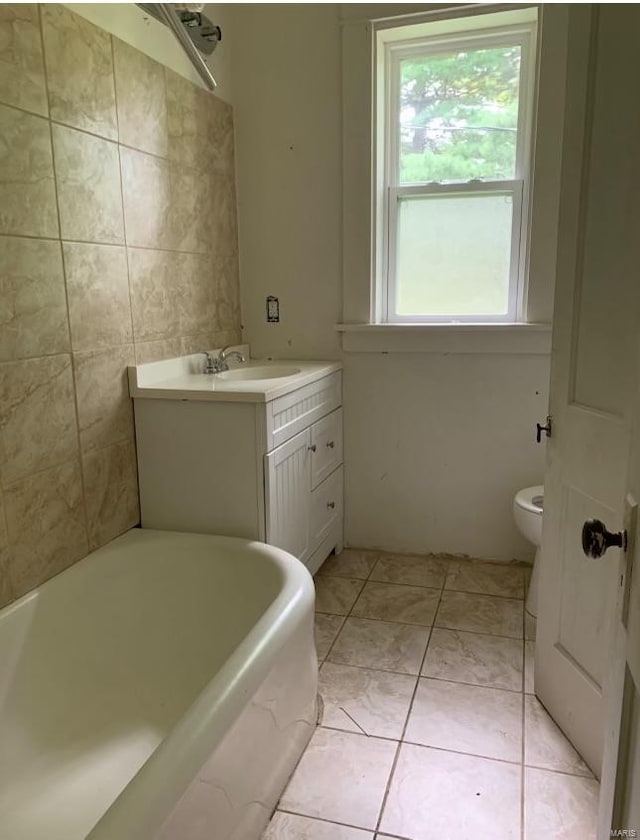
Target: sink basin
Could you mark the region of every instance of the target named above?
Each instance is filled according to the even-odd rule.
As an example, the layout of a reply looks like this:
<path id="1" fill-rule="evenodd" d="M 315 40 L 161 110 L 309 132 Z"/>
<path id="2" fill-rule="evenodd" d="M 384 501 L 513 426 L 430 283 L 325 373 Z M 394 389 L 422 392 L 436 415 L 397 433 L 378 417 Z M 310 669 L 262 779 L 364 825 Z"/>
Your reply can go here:
<path id="1" fill-rule="evenodd" d="M 243 367 L 223 372 L 216 374 L 216 378 L 228 381 L 237 381 L 260 380 L 289 377 L 300 373 L 300 368 L 289 366 L 268 365 L 270 366 L 251 366 Z"/>

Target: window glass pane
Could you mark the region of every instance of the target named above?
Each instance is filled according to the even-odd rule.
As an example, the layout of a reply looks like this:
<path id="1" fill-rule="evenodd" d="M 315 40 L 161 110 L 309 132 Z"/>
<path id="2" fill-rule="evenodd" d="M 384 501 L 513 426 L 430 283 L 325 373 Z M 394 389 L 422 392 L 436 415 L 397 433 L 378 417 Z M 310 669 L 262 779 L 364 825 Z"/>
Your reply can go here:
<path id="1" fill-rule="evenodd" d="M 396 290 L 395 310 L 398 315 L 464 316 L 469 315 L 508 315 L 509 278 L 513 202 L 511 194 L 457 194 L 400 198 L 398 204 L 398 232 L 396 244 Z"/>
<path id="2" fill-rule="evenodd" d="M 492 48 L 453 52 L 427 56 L 408 57 L 400 61 L 400 183 L 467 181 L 471 179 L 514 179 L 515 169 L 521 51 L 520 46 L 501 46 Z"/>

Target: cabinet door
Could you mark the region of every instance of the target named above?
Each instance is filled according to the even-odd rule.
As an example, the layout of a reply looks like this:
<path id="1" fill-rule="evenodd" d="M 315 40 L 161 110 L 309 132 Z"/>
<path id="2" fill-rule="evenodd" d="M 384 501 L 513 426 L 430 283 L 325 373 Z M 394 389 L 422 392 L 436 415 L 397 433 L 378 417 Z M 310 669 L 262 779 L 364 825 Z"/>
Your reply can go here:
<path id="1" fill-rule="evenodd" d="M 308 428 L 265 456 L 266 496 L 266 539 L 268 543 L 279 547 L 289 552 L 303 562 L 307 559 L 310 553 L 310 504 L 311 488 L 310 431 Z"/>

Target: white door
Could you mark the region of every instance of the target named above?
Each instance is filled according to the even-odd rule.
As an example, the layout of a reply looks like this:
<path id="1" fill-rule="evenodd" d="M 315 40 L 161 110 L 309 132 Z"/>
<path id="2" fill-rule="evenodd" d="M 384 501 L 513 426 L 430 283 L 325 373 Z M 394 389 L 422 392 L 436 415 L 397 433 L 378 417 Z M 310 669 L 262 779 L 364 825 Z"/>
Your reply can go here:
<path id="1" fill-rule="evenodd" d="M 307 560 L 310 554 L 311 452 L 311 429 L 306 429 L 265 456 L 266 495 L 266 542 L 284 549 L 303 562 Z"/>
<path id="2" fill-rule="evenodd" d="M 640 534 L 638 530 L 638 503 L 640 497 L 640 364 L 636 373 L 636 396 L 634 410 L 634 429 L 632 438 L 625 517 L 625 527 L 628 545 L 618 564 L 604 556 L 600 562 L 613 562 L 617 567 L 619 585 L 613 645 L 610 654 L 610 665 L 605 694 L 605 741 L 599 815 L 599 838 L 640 836 Z M 624 833 L 635 829 L 636 835 Z"/>
<path id="3" fill-rule="evenodd" d="M 609 551 L 606 560 L 588 559 L 582 551 L 581 534 L 584 520 L 598 518 L 613 532 L 622 529 L 631 426 L 636 327 L 639 301 L 640 233 L 638 163 L 640 144 L 640 107 L 637 100 L 640 75 L 640 14 L 636 5 L 578 5 L 570 6 L 567 89 L 550 400 L 553 430 L 548 446 L 535 677 L 535 692 L 599 778 L 604 740 L 603 690 L 609 667 L 619 581 L 616 548 Z"/>

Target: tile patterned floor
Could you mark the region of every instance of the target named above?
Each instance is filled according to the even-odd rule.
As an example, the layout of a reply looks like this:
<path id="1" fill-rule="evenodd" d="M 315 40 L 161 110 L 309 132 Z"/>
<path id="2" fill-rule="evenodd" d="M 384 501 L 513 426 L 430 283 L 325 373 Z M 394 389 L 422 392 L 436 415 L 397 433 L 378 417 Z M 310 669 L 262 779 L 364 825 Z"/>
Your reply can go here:
<path id="1" fill-rule="evenodd" d="M 439 557 L 407 556 L 348 550 L 327 561 L 316 578 L 317 598 L 316 633 L 323 707 L 321 721 L 284 794 L 263 840 L 557 840 L 594 840 L 598 783 L 532 693 L 535 624 L 523 609 L 526 569 Z"/>

